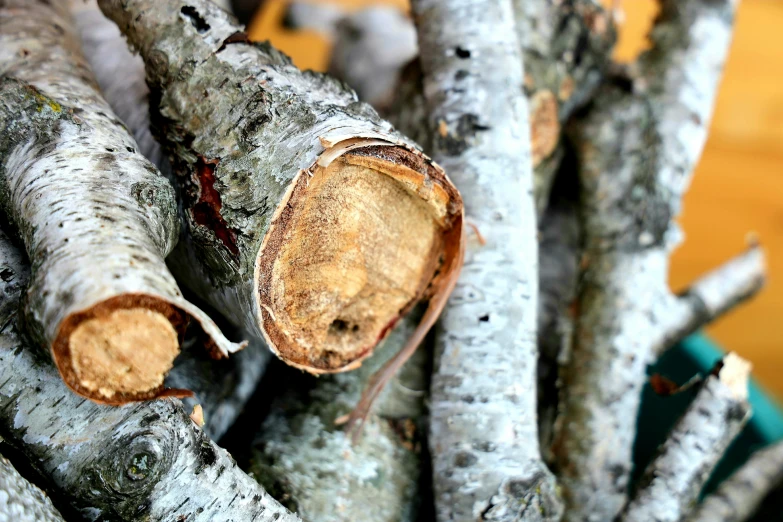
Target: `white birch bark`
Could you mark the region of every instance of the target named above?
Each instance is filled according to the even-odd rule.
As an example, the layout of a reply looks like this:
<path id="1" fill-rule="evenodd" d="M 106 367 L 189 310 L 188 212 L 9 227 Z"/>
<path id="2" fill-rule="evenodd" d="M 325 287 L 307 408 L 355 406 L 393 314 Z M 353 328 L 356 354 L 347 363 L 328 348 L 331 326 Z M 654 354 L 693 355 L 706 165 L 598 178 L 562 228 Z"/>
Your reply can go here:
<path id="1" fill-rule="evenodd" d="M 724 359 L 718 374 L 709 376 L 692 403 L 670 433 L 659 454 L 644 472 L 635 495 L 626 508 L 621 518 L 622 522 L 677 522 L 683 520 L 695 504 L 704 485 L 730 444 L 734 440 L 750 417 L 751 411 L 747 398 L 750 364 L 731 352 Z"/>
<path id="2" fill-rule="evenodd" d="M 527 103 L 522 93 L 523 75 L 522 58 L 514 27 L 510 1 L 453 0 L 449 1 L 420 0 L 412 3 L 418 23 L 425 96 L 430 113 L 428 122 L 433 136 L 433 155 L 449 172 L 465 196 L 466 211 L 487 241 L 482 247 L 475 238 L 469 239 L 465 265 L 456 289 L 443 314 L 437 338 L 437 354 L 432 386 L 430 445 L 433 459 L 437 520 L 558 520 L 560 509 L 553 478 L 540 458 L 536 418 L 537 227 L 533 195 Z"/>
<path id="3" fill-rule="evenodd" d="M 69 393 L 48 359 L 42 358 L 18 328 L 16 319 L 12 313 L 0 330 L 0 436 L 22 456 L 28 459 L 41 485 L 86 520 L 175 521 L 224 522 L 242 520 L 261 522 L 296 522 L 298 518 L 290 514 L 239 468 L 228 453 L 214 444 L 193 422 L 177 399 L 165 399 L 117 407 L 96 404 Z M 17 250 L 4 235 L 0 235 L 0 288 L 1 310 L 17 309 L 30 271 Z"/>
<path id="4" fill-rule="evenodd" d="M 571 360 L 564 372 L 563 409 L 553 450 L 557 459 L 557 467 L 567 504 L 565 521 L 612 521 L 625 504 L 639 402 L 646 369 L 660 351 L 659 342 L 675 343 L 678 339 L 661 335 L 668 312 L 677 307 L 677 299 L 668 288 L 668 257 L 681 235 L 674 221 L 704 143 L 718 85 L 731 38 L 734 0 L 662 1 L 662 12 L 651 34 L 653 49 L 641 57 L 630 78 L 605 87 L 595 98 L 590 113 L 574 127 L 573 138 L 579 155 L 586 251 Z"/>
<path id="5" fill-rule="evenodd" d="M 172 186 L 138 153 L 136 144 L 101 97 L 83 57 L 64 1 L 49 2 L 9 0 L 0 9 L 0 75 L 4 76 L 0 101 L 0 150 L 0 204 L 20 236 L 35 267 L 26 305 L 27 323 L 38 341 L 52 348 L 54 359 L 67 384 L 76 392 L 92 399 L 114 404 L 162 395 L 162 377 L 176 354 L 179 336 L 189 318 L 196 319 L 212 342 L 207 345 L 218 358 L 240 348 L 227 340 L 208 316 L 183 298 L 163 259 L 173 247 L 179 232 Z M 128 375 L 135 376 L 148 371 L 153 373 L 139 389 L 124 383 L 122 375 L 111 373 L 111 382 L 91 382 L 79 365 L 73 333 L 95 318 L 114 321 L 113 311 L 147 309 L 172 324 L 162 327 L 160 336 L 173 336 L 171 350 L 160 356 L 162 360 L 153 372 L 137 361 L 129 363 Z"/>

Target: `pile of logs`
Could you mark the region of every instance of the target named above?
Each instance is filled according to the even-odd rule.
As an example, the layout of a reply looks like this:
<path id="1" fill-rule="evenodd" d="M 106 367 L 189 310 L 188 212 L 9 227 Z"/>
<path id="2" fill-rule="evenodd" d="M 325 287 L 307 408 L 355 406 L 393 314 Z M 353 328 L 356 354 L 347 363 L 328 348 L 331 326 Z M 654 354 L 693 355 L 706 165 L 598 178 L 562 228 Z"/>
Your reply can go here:
<path id="1" fill-rule="evenodd" d="M 682 387 L 656 376 L 660 394 L 693 388 L 695 397 L 639 480 L 631 482 L 637 416 L 648 367 L 666 350 L 758 291 L 765 277 L 764 254 L 757 244 L 675 296 L 667 287 L 668 256 L 682 238 L 675 221 L 705 140 L 731 32 L 737 0 L 663 0 L 650 39 L 653 47 L 627 68 L 611 62 L 617 19 L 593 0 L 412 0 L 412 18 L 389 7 L 350 12 L 315 4 L 291 4 L 288 25 L 320 31 L 334 42 L 331 76 L 300 70 L 268 43 L 251 42 L 229 13 L 209 0 L 0 0 L 0 452 L 0 521 L 80 520 L 385 522 L 406 521 L 741 521 L 783 506 L 774 492 L 783 488 L 783 442 L 759 451 L 713 492 L 702 491 L 712 471 L 752 414 L 747 396 L 750 365 L 733 353 Z"/>

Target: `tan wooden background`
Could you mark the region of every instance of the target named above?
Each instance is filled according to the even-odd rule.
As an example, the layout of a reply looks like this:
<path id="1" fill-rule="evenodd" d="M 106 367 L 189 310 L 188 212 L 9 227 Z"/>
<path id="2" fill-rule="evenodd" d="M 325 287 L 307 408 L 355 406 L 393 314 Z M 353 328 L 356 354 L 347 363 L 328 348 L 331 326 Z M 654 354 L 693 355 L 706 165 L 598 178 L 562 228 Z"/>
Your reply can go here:
<path id="1" fill-rule="evenodd" d="M 730 314 L 708 329 L 708 333 L 725 348 L 736 351 L 754 362 L 754 373 L 766 388 L 783 398 L 783 2 L 779 0 L 743 0 L 738 15 L 736 32 L 707 147 L 686 201 L 681 223 L 686 233 L 686 241 L 674 255 L 670 283 L 674 289 L 682 288 L 690 281 L 743 249 L 748 232 L 755 234 L 766 248 L 769 258 L 769 283 L 763 294 L 752 303 Z M 328 62 L 328 43 L 315 34 L 281 29 L 280 22 L 286 0 L 269 0 L 250 26 L 251 38 L 267 39 L 291 56 L 299 67 L 323 70 Z M 621 2 L 624 18 L 616 59 L 631 60 L 646 44 L 645 35 L 656 10 L 656 0 L 625 0 Z M 355 8 L 381 2 L 406 8 L 408 0 L 327 0 Z"/>

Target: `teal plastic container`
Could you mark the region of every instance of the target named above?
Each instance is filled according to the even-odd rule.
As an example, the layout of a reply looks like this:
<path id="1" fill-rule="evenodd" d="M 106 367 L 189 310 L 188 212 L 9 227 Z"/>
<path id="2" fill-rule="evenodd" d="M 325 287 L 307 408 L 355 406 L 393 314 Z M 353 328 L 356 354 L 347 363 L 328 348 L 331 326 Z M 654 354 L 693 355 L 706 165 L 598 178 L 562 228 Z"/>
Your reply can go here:
<path id="1" fill-rule="evenodd" d="M 748 458 L 751 453 L 760 448 L 783 438 L 783 411 L 780 406 L 752 380 L 749 397 L 753 412 L 749 422 L 730 448 L 713 475 L 705 489 L 705 493 L 710 491 Z M 690 390 L 667 397 L 658 396 L 647 384 L 644 389 L 635 448 L 635 477 L 637 478 L 654 456 L 659 445 L 665 441 L 668 432 L 694 398 L 695 391 Z M 649 370 L 650 374 L 658 373 L 680 384 L 684 383 L 697 373 L 706 375 L 723 356 L 724 352 L 703 335 L 693 335 L 668 352 Z"/>

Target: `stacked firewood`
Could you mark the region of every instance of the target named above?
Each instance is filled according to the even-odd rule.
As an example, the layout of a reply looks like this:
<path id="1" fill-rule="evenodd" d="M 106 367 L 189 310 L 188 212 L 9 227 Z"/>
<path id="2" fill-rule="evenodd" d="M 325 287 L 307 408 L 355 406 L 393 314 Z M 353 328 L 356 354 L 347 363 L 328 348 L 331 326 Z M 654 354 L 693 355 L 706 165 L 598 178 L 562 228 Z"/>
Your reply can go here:
<path id="1" fill-rule="evenodd" d="M 0 458 L 0 520 L 320 521 L 748 521 L 783 485 L 783 444 L 761 450 L 715 491 L 700 497 L 713 469 L 749 419 L 748 362 L 730 353 L 708 374 L 689 381 L 694 399 L 638 482 L 631 482 L 636 421 L 648 366 L 679 341 L 759 291 L 765 278 L 764 254 L 757 244 L 675 296 L 667 286 L 668 256 L 682 238 L 675 221 L 705 139 L 737 8 L 735 0 L 662 0 L 649 51 L 627 68 L 612 63 L 615 18 L 592 0 L 412 0 L 412 18 L 387 7 L 350 13 L 314 4 L 292 4 L 288 25 L 321 31 L 335 43 L 330 76 L 300 70 L 268 43 L 251 42 L 226 10 L 207 0 L 0 0 L 0 448 L 12 462 Z M 678 393 L 682 387 L 657 377 L 660 393 Z"/>

